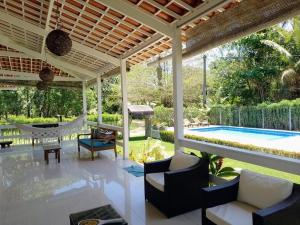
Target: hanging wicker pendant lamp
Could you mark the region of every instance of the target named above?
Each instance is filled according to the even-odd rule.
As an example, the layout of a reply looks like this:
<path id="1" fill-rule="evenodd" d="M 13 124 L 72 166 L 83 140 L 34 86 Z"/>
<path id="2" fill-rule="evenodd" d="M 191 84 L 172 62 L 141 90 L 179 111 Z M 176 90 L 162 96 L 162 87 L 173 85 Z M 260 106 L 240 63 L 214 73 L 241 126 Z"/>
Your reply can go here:
<path id="1" fill-rule="evenodd" d="M 52 82 L 54 80 L 54 76 L 55 76 L 53 72 L 49 67 L 47 67 L 43 68 L 39 73 L 39 76 L 42 81 L 47 82 Z"/>
<path id="2" fill-rule="evenodd" d="M 69 36 L 66 32 L 62 30 L 62 26 L 59 15 L 59 10 L 57 5 L 57 22 L 56 29 L 50 32 L 47 36 L 46 41 L 46 45 L 50 52 L 58 56 L 63 56 L 69 53 L 72 47 L 72 41 Z"/>
<path id="3" fill-rule="evenodd" d="M 72 41 L 67 33 L 62 30 L 58 29 L 51 31 L 47 36 L 46 41 L 47 49 L 48 47 L 49 51 L 58 56 L 63 56 L 69 53 L 72 47 Z"/>

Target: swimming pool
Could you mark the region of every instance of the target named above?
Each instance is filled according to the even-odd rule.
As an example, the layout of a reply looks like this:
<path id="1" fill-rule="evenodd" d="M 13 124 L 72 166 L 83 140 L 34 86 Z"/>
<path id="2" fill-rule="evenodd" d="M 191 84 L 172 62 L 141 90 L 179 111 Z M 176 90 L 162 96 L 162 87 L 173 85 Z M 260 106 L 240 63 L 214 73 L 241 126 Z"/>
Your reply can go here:
<path id="1" fill-rule="evenodd" d="M 250 140 L 271 141 L 283 139 L 293 137 L 300 137 L 300 132 L 283 131 L 277 130 L 271 130 L 255 128 L 232 127 L 231 127 L 229 126 L 213 126 L 215 127 L 201 128 L 193 128 L 188 130 L 194 133 L 197 133 L 202 136 L 207 136 L 224 139 L 222 138 L 231 139 L 229 138 L 236 139 L 241 139 L 245 140 L 246 139 Z"/>

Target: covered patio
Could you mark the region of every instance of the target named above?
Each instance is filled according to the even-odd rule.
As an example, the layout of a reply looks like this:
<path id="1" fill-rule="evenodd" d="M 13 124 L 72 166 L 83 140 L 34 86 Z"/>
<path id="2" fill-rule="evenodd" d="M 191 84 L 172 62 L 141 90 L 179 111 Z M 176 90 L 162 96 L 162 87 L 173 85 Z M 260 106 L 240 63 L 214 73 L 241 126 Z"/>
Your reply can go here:
<path id="1" fill-rule="evenodd" d="M 86 89 L 94 85 L 97 89 L 98 104 L 98 119 L 97 123 L 84 119 L 85 125 L 95 126 L 115 130 L 122 134 L 122 141 L 116 143 L 123 148 L 123 156 L 114 160 L 111 153 L 101 153 L 100 159 L 92 162 L 85 155 L 78 161 L 75 141 L 65 141 L 62 145 L 62 158 L 60 164 L 52 163 L 48 166 L 44 164 L 40 146 L 34 149 L 29 145 L 13 146 L 12 150 L 1 152 L 0 161 L 1 184 L 0 189 L 0 223 L 4 225 L 13 224 L 35 225 L 46 224 L 68 224 L 68 214 L 97 207 L 109 203 L 131 224 L 201 224 L 201 209 L 169 219 L 165 218 L 161 213 L 144 199 L 144 180 L 126 173 L 122 168 L 136 163 L 129 160 L 129 123 L 126 74 L 130 67 L 140 63 L 154 64 L 172 58 L 174 115 L 175 151 L 188 148 L 299 175 L 300 175 L 300 160 L 197 141 L 184 138 L 183 111 L 183 87 L 182 60 L 188 58 L 217 46 L 283 21 L 300 14 L 300 0 L 267 0 L 263 1 L 253 0 L 213 0 L 209 1 L 187 0 L 89 0 L 85 1 L 73 0 L 8 0 L 0 2 L 0 87 L 5 90 L 12 89 L 19 85 L 36 86 L 40 80 L 39 73 L 42 68 L 49 67 L 55 74 L 54 81 L 48 85 L 54 87 L 82 89 L 83 116 L 87 114 L 87 102 Z M 101 89 L 103 79 L 121 74 L 122 106 L 122 126 L 113 126 L 102 123 L 102 96 Z M 58 17 L 64 31 L 68 33 L 72 41 L 71 51 L 66 56 L 56 56 L 49 51 L 46 45 L 47 34 L 56 28 Z M 223 182 L 212 176 L 210 180 L 216 183 Z"/>

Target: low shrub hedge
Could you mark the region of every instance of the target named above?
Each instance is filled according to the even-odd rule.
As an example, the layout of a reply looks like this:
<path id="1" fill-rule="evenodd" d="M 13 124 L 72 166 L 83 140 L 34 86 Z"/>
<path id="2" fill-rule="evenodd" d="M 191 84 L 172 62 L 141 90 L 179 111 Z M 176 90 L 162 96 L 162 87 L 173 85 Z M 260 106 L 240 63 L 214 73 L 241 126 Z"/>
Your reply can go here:
<path id="1" fill-rule="evenodd" d="M 270 103 L 266 102 L 255 106 L 241 106 L 239 107 L 235 105 L 219 105 L 211 107 L 208 113 L 210 124 L 235 126 L 263 128 L 274 129 L 290 130 L 289 122 L 291 122 L 291 130 L 300 130 L 300 98 L 292 100 L 283 100 L 277 103 Z"/>
<path id="2" fill-rule="evenodd" d="M 19 124 L 25 124 L 44 123 L 56 123 L 58 122 L 58 118 L 56 117 L 51 117 L 47 118 L 43 117 L 35 117 L 29 118 L 23 115 L 15 116 L 10 114 L 9 119 Z M 121 115 L 117 114 L 103 114 L 102 117 L 104 123 L 110 124 L 117 125 L 118 123 L 121 119 Z M 72 116 L 74 117 L 63 117 L 63 122 L 70 122 L 77 118 L 78 117 Z M 91 121 L 97 122 L 97 115 L 88 115 L 88 120 Z M 0 119 L 0 125 L 3 125 L 8 124 L 6 120 L 2 119 Z"/>
<path id="3" fill-rule="evenodd" d="M 108 114 L 104 113 L 106 114 L 102 114 L 102 121 L 105 123 L 110 124 L 117 125 L 121 119 L 121 115 L 117 114 Z M 91 114 L 93 115 L 88 115 L 88 120 L 90 121 L 97 122 L 97 115 L 95 114 Z"/>
<path id="4" fill-rule="evenodd" d="M 217 139 L 198 136 L 194 135 L 187 134 L 186 133 L 185 138 L 194 140 L 198 141 L 202 141 L 220 145 L 222 145 L 239 148 L 257 152 L 261 152 L 292 158 L 300 159 L 300 153 L 298 152 L 292 152 L 275 149 L 268 148 L 256 146 L 254 145 L 243 144 L 236 142 Z M 161 132 L 160 130 L 160 136 L 163 142 L 164 141 L 174 143 L 174 133 L 175 132 L 171 131 L 162 130 Z"/>

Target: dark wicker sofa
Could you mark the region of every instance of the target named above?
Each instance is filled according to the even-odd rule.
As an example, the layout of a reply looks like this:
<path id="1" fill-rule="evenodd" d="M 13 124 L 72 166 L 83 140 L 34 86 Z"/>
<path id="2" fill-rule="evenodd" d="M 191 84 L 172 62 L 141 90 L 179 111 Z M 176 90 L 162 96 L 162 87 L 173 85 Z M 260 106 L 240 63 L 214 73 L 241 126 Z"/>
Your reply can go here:
<path id="1" fill-rule="evenodd" d="M 266 208 L 260 209 L 256 211 L 252 212 L 252 224 L 250 220 L 250 224 L 257 225 L 300 225 L 300 185 L 296 184 L 293 184 L 292 192 L 289 197 L 278 203 Z M 205 205 L 202 209 L 202 225 L 217 225 L 207 218 L 206 213 L 207 208 L 223 205 L 237 200 L 240 178 L 239 176 L 233 180 L 220 185 L 215 186 L 207 188 L 203 188 L 203 194 L 205 201 Z M 231 216 L 235 216 L 232 212 Z"/>
<path id="2" fill-rule="evenodd" d="M 169 168 L 172 158 L 168 159 L 149 163 L 145 163 L 144 168 L 145 199 L 149 201 L 169 218 L 195 209 L 201 208 L 203 203 L 202 199 L 202 195 L 201 188 L 208 186 L 209 180 L 208 162 L 204 160 L 200 159 L 198 163 L 191 167 L 184 169 L 173 171 L 169 171 Z M 160 173 L 164 171 L 164 191 L 159 190 L 149 183 L 146 179 L 146 175 L 152 173 Z"/>
<path id="3" fill-rule="evenodd" d="M 78 134 L 77 138 L 78 144 L 78 154 L 80 158 L 80 146 L 84 147 L 85 148 L 91 152 L 91 157 L 93 161 L 94 159 L 94 152 L 98 151 L 107 150 L 113 150 L 115 154 L 115 157 L 117 157 L 116 144 L 116 131 L 114 130 L 99 128 L 91 128 L 91 133 L 87 134 Z M 89 136 L 89 138 L 79 138 L 82 136 Z"/>

